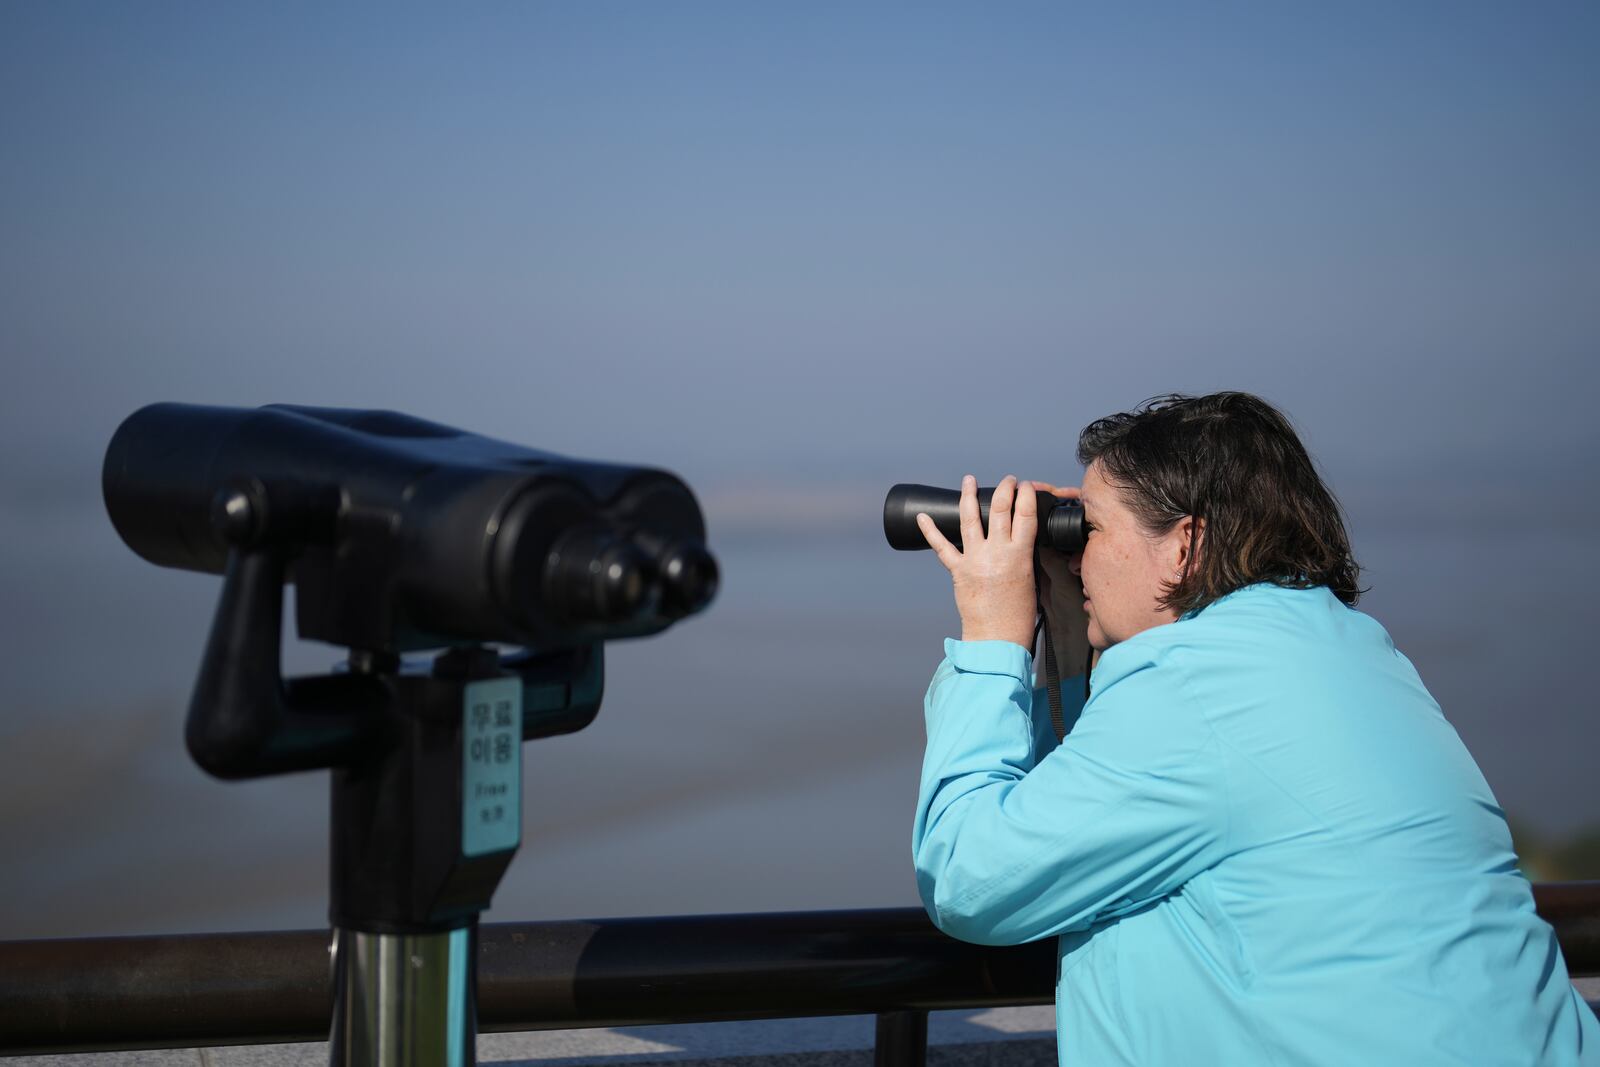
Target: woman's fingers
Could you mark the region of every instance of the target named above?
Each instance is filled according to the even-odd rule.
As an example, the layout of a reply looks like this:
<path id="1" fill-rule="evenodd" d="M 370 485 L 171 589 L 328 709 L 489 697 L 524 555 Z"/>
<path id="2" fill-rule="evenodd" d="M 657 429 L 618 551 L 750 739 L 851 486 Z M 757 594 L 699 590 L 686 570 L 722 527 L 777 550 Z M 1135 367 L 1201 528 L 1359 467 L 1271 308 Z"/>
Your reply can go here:
<path id="1" fill-rule="evenodd" d="M 990 539 L 1003 544 L 1011 541 L 1012 511 L 1015 493 L 1016 482 L 1013 476 L 1007 475 L 1000 482 L 994 491 L 991 500 L 988 526 Z"/>
<path id="2" fill-rule="evenodd" d="M 1035 541 L 1037 529 L 1037 502 L 1033 483 L 1026 481 L 1017 483 L 1016 499 L 1012 527 L 1013 540 L 1032 546 Z M 991 514 L 991 529 L 993 524 L 993 518 Z"/>
<path id="3" fill-rule="evenodd" d="M 976 488 L 976 478 L 970 474 L 963 477 L 961 495 L 958 507 L 960 526 L 964 549 L 969 550 L 984 539 Z"/>
<path id="4" fill-rule="evenodd" d="M 1021 482 L 1014 476 L 1008 475 L 999 482 L 991 497 L 986 534 L 977 495 L 977 484 L 974 475 L 965 475 L 962 480 L 958 510 L 962 547 L 958 548 L 940 533 L 925 514 L 917 515 L 917 523 L 925 538 L 948 568 L 973 548 L 987 543 L 1004 544 L 1023 542 L 1032 545 L 1036 539 L 1038 524 L 1037 490 L 1047 489 L 1059 496 L 1079 493 L 1075 487 L 1057 489 L 1047 483 Z"/>
<path id="5" fill-rule="evenodd" d="M 1036 489 L 1049 492 L 1061 499 L 1078 499 L 1082 496 L 1080 487 L 1074 486 L 1063 486 L 1059 487 L 1049 483 L 1036 480 L 1032 480 L 1032 484 Z"/>
<path id="6" fill-rule="evenodd" d="M 931 517 L 925 513 L 919 513 L 916 517 L 917 524 L 930 547 L 947 570 L 953 571 L 962 554 L 937 528 Z"/>

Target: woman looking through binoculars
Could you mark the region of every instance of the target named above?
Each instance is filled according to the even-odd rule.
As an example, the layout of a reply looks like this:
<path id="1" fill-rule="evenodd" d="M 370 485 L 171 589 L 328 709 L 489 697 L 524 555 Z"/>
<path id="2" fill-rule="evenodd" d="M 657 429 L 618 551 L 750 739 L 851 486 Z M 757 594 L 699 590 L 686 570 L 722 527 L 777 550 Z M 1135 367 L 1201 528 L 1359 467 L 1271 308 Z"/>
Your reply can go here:
<path id="1" fill-rule="evenodd" d="M 951 577 L 962 626 L 926 692 L 927 744 L 912 842 L 920 891 L 933 921 L 962 940 L 1005 945 L 1058 936 L 1057 1034 L 1063 1064 L 1381 1064 L 1600 1063 L 1600 1025 L 1572 987 L 1553 932 L 1537 915 L 1500 809 L 1471 756 L 1384 627 L 1354 608 L 1360 592 L 1342 516 L 1286 418 L 1258 397 L 1225 392 L 1203 397 L 1167 396 L 1090 424 L 1078 440 L 1083 486 L 1063 489 L 1008 478 L 994 491 L 984 532 L 974 479 L 963 479 L 959 549 L 924 514 L 916 521 Z M 1091 675 L 1062 681 L 1065 736 L 1058 737 L 1034 683 L 1031 650 L 1041 603 L 1059 663 L 1075 669 L 1096 649 Z M 1071 557 L 1036 544 L 1039 488 L 1083 501 L 1087 541 Z"/>

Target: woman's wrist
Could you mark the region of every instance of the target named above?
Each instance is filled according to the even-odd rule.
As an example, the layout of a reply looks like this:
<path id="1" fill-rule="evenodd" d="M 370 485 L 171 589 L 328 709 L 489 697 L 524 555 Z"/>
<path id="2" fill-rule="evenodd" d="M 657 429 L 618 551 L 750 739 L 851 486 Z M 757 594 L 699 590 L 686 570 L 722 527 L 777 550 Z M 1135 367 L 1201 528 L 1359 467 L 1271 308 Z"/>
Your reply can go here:
<path id="1" fill-rule="evenodd" d="M 1031 652 L 1032 638 L 1033 634 L 1031 630 L 1024 633 L 987 627 L 970 627 L 963 626 L 961 640 L 965 642 L 971 642 L 991 640 L 1004 640 L 1018 645 Z"/>

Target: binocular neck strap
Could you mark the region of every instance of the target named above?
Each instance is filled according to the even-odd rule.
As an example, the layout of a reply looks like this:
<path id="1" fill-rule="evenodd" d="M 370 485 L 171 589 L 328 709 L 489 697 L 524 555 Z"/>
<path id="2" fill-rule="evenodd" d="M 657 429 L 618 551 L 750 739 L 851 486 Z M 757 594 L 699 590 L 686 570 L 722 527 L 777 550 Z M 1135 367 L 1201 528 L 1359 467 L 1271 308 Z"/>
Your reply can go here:
<path id="1" fill-rule="evenodd" d="M 1042 631 L 1046 687 L 1050 710 L 1052 727 L 1058 742 L 1064 740 L 1066 731 L 1059 673 L 1049 626 L 1041 603 L 1035 634 L 1035 644 Z M 1085 664 L 1084 702 L 1087 703 L 1089 695 L 1089 664 L 1093 654 L 1091 650 Z"/>
<path id="2" fill-rule="evenodd" d="M 1058 742 L 1063 740 L 1066 734 L 1063 705 L 1060 689 L 1060 679 L 1049 626 L 1045 624 L 1043 628 L 1046 680 L 1052 727 Z"/>
<path id="3" fill-rule="evenodd" d="M 1063 705 L 1060 692 L 1060 680 L 1046 613 L 1041 599 L 1037 603 L 1038 611 L 1034 640 L 1036 648 L 1042 632 L 1046 687 L 1053 731 L 1058 742 L 1063 741 L 1066 733 Z"/>

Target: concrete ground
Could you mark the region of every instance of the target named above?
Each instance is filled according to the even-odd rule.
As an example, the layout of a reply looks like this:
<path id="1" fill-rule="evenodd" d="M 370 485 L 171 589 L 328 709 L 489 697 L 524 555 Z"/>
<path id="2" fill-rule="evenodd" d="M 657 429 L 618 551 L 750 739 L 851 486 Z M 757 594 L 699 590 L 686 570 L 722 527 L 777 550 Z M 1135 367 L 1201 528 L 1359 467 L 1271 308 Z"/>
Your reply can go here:
<path id="1" fill-rule="evenodd" d="M 478 1044 L 478 1062 L 506 1067 L 586 1067 L 603 1064 L 647 1065 L 713 1062 L 724 1067 L 870 1067 L 875 1033 L 874 1016 L 858 1016 L 550 1031 L 481 1035 Z M 929 1019 L 929 1067 L 1055 1067 L 1054 1008 L 1048 1005 L 972 1011 L 934 1012 Z M 329 1061 L 327 1044 L 314 1043 L 18 1057 L 5 1062 L 28 1067 L 322 1067 Z"/>

